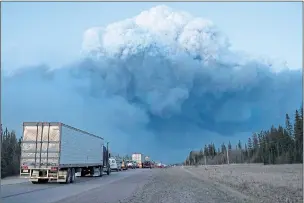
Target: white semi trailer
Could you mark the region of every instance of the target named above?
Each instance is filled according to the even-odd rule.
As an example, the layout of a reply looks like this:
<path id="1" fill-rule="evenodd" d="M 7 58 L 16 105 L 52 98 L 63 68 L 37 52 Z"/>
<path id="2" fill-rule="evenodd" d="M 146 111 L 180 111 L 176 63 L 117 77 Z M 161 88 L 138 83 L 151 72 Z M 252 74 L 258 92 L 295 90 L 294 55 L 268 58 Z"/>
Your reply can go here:
<path id="1" fill-rule="evenodd" d="M 110 154 L 107 146 L 105 146 L 103 138 L 59 122 L 23 122 L 23 133 L 21 147 L 20 172 L 20 177 L 28 177 L 32 183 L 44 183 L 53 180 L 60 183 L 74 183 L 77 172 L 81 176 L 96 176 L 101 177 L 105 171 L 109 176 L 111 171 L 109 161 Z"/>
<path id="2" fill-rule="evenodd" d="M 132 156 L 132 161 L 135 161 L 137 164 L 137 168 L 142 168 L 142 164 L 144 161 L 144 155 L 141 153 L 133 153 Z"/>

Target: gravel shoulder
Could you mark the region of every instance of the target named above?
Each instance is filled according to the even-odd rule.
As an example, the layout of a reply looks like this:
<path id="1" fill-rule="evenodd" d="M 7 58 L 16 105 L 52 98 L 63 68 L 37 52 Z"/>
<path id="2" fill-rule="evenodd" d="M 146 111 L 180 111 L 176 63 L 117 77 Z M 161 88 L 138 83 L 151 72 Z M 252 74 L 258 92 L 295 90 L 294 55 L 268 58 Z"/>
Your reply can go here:
<path id="1" fill-rule="evenodd" d="M 303 165 L 299 164 L 285 165 L 271 165 L 265 166 L 261 164 L 238 164 L 232 165 L 203 166 L 193 167 L 185 167 L 185 169 L 197 175 L 202 179 L 207 181 L 211 181 L 224 187 L 230 188 L 252 198 L 257 202 L 270 203 L 270 202 L 285 203 L 294 203 L 303 202 Z"/>
<path id="2" fill-rule="evenodd" d="M 183 169 L 179 167 L 163 169 L 156 169 L 152 171 L 153 175 L 149 181 L 142 187 L 130 197 L 119 203 L 143 203 L 141 202 L 150 203 L 224 203 L 237 203 L 252 202 L 237 194 L 233 193 L 225 188 L 220 189 L 215 185 L 211 182 L 207 182 L 199 178 L 194 174 L 188 173 Z"/>

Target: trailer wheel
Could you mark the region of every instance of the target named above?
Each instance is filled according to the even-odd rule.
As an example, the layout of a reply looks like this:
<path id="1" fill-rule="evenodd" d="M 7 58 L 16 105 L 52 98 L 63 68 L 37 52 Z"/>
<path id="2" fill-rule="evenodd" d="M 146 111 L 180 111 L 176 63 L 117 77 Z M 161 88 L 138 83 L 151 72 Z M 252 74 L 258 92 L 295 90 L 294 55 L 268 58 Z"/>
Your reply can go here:
<path id="1" fill-rule="evenodd" d="M 71 170 L 69 167 L 67 170 L 67 178 L 66 176 L 65 182 L 60 182 L 63 184 L 69 184 L 71 181 Z"/>

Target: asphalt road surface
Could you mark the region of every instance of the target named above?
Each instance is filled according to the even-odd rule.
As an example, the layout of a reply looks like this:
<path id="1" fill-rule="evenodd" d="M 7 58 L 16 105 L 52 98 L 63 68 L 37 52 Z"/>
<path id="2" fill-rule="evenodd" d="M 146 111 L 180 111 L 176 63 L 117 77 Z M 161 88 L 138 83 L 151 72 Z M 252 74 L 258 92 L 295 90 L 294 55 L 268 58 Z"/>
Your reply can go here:
<path id="1" fill-rule="evenodd" d="M 76 182 L 68 185 L 63 185 L 58 183 L 36 184 L 26 181 L 19 181 L 10 180 L 11 183 L 1 183 L 1 197 L 2 195 L 1 203 L 39 203 L 70 202 L 72 199 L 74 203 L 81 202 L 87 202 L 87 200 L 96 197 L 102 197 L 102 202 L 114 202 L 127 197 L 131 195 L 137 187 L 145 183 L 152 174 L 150 170 L 138 169 L 132 170 L 118 172 L 112 172 L 109 177 L 107 174 L 100 178 L 98 177 L 77 177 Z"/>
<path id="2" fill-rule="evenodd" d="M 181 167 L 163 169 L 138 169 L 119 172 L 114 172 L 109 176 L 105 175 L 100 178 L 92 177 L 78 178 L 75 183 L 67 185 L 63 185 L 55 183 L 51 183 L 36 185 L 29 182 L 18 183 L 2 185 L 2 198 L 1 203 L 83 203 L 87 202 L 92 203 L 172 203 L 214 203 L 231 202 L 235 203 L 242 202 L 257 202 L 257 200 L 252 200 L 241 194 L 219 186 L 207 181 L 200 179 L 200 177 L 188 170 Z"/>

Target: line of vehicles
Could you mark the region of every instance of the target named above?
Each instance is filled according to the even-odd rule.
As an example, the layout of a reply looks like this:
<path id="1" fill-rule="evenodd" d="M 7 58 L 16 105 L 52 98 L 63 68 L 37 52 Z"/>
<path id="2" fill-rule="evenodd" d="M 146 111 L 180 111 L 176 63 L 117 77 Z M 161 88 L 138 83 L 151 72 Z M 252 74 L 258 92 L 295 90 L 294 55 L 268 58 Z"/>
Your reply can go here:
<path id="1" fill-rule="evenodd" d="M 33 184 L 44 183 L 51 181 L 68 184 L 74 182 L 76 177 L 92 176 L 97 177 L 101 177 L 105 173 L 110 176 L 111 171 L 119 171 L 138 168 L 153 168 L 158 166 L 147 157 L 140 153 L 133 153 L 131 160 L 121 158 L 112 156 L 109 150 L 109 143 L 104 141 L 104 138 L 95 135 L 59 122 L 23 122 L 23 131 L 21 147 L 20 170 L 20 176 L 28 178 Z"/>
<path id="2" fill-rule="evenodd" d="M 131 159 L 126 158 L 122 158 L 118 156 L 116 157 L 110 157 L 110 167 L 112 171 L 121 171 L 130 169 L 143 168 L 151 168 L 149 169 L 156 168 L 163 168 L 167 166 L 165 165 L 160 163 L 156 163 L 153 161 L 151 161 L 149 156 L 145 156 L 144 158 L 144 155 L 140 153 L 133 153 Z"/>
<path id="3" fill-rule="evenodd" d="M 110 160 L 110 167 L 112 171 L 121 171 L 130 169 L 143 168 L 152 168 L 152 163 L 150 162 L 143 162 L 142 166 L 140 167 L 137 162 L 133 160 L 123 159 L 115 157 L 111 157 Z"/>

